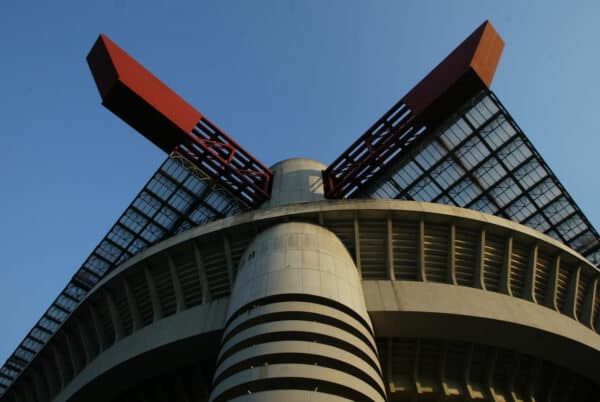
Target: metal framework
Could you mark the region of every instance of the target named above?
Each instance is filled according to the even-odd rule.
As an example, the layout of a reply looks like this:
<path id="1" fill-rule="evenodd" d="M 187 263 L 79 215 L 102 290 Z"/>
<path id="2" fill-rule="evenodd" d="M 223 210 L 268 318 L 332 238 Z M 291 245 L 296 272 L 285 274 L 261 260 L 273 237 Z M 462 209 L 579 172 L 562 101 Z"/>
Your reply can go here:
<path id="1" fill-rule="evenodd" d="M 350 197 L 383 174 L 404 153 L 420 141 L 430 129 L 435 127 L 444 120 L 466 101 L 483 89 L 489 88 L 505 44 L 490 23 L 486 21 L 478 28 L 396 104 L 362 135 L 323 172 L 325 193 L 328 198 L 339 198 Z"/>
<path id="2" fill-rule="evenodd" d="M 414 115 L 402 99 L 373 125 L 347 150 L 324 171 L 324 182 L 328 198 L 341 198 L 351 195 L 383 171 L 386 167 L 403 149 L 411 144 L 426 131 L 426 127 L 415 123 Z"/>
<path id="3" fill-rule="evenodd" d="M 484 91 L 471 100 L 440 128 L 428 134 L 425 142 L 410 152 L 401 155 L 400 161 L 385 172 L 385 177 L 368 185 L 364 192 L 355 197 L 392 198 L 442 203 L 476 210 L 500 216 L 524 224 L 549 235 L 575 249 L 596 265 L 600 267 L 600 236 L 516 123 L 491 91 Z"/>
<path id="4" fill-rule="evenodd" d="M 106 107 L 168 154 L 176 151 L 185 157 L 206 175 L 239 199 L 247 208 L 255 207 L 270 198 L 270 189 L 272 172 L 224 132 L 211 122 L 106 36 L 101 34 L 88 55 L 87 59 L 105 107 Z"/>
<path id="5" fill-rule="evenodd" d="M 0 397 L 5 392 L 94 286 L 110 271 L 144 249 L 170 236 L 188 229 L 256 206 L 269 199 L 272 172 L 214 124 L 201 114 L 107 37 L 101 34 L 88 56 L 88 62 L 105 106 L 170 155 L 148 182 L 71 279 L 67 285 L 0 369 Z"/>
<path id="6" fill-rule="evenodd" d="M 235 194 L 246 207 L 255 207 L 270 198 L 270 189 L 272 173 L 269 169 L 265 167 L 215 125 L 203 116 L 188 136 L 188 140 L 180 143 L 174 149 L 196 165 L 201 170 L 222 186 L 228 189 L 231 194 Z"/>
<path id="7" fill-rule="evenodd" d="M 51 305 L 0 369 L 0 397 L 23 371 L 95 285 L 113 269 L 148 247 L 166 238 L 195 226 L 238 213 L 245 207 L 241 202 L 205 176 L 199 176 L 181 155 L 174 153 L 164 162 L 123 213 L 104 238 L 99 243 Z"/>

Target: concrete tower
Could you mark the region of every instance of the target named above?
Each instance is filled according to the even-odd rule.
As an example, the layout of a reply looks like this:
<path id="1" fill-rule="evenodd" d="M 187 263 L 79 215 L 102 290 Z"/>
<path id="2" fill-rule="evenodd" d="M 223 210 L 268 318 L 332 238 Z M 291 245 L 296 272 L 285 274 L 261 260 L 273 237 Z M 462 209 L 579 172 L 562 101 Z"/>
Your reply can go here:
<path id="1" fill-rule="evenodd" d="M 323 393 L 318 399 L 324 401 L 337 401 L 341 399 L 384 401 L 386 397 L 372 326 L 365 305 L 359 273 L 348 251 L 334 233 L 318 225 L 299 222 L 280 223 L 263 231 L 251 242 L 242 256 L 229 303 L 225 326 L 210 401 L 305 400 L 309 400 L 317 392 Z M 290 159 L 274 165 L 273 196 L 268 206 L 281 206 L 323 199 L 323 186 L 319 174 L 325 166 L 317 162 L 305 159 Z"/>

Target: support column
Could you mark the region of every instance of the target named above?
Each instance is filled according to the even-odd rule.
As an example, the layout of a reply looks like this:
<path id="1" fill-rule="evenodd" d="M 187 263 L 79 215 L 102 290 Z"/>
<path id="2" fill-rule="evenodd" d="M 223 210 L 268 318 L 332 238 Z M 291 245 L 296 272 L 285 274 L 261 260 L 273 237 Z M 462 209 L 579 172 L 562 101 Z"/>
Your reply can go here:
<path id="1" fill-rule="evenodd" d="M 210 398 L 210 402 L 256 400 L 255 393 L 260 393 L 261 400 L 307 400 L 321 388 L 328 391 L 319 393 L 319 401 L 337 401 L 340 397 L 352 400 L 386 401 L 386 393 L 372 327 L 364 302 L 361 280 L 356 267 L 342 242 L 331 232 L 321 226 L 295 222 L 276 225 L 259 234 L 246 250 L 242 258 L 230 299 L 227 316 L 227 324 L 224 331 Z"/>
<path id="2" fill-rule="evenodd" d="M 475 265 L 474 275 L 473 280 L 474 280 L 473 287 L 480 289 L 485 289 L 484 278 L 485 249 L 486 237 L 486 233 L 485 229 L 481 229 L 479 238 L 478 247 L 477 257 Z"/>
<path id="3" fill-rule="evenodd" d="M 153 322 L 160 320 L 163 316 L 163 312 L 162 308 L 154 280 L 150 271 L 148 267 L 144 265 L 144 273 L 146 280 L 153 310 Z"/>
<path id="4" fill-rule="evenodd" d="M 123 285 L 125 292 L 129 309 L 132 318 L 133 326 L 132 332 L 135 332 L 143 327 L 143 321 L 135 297 L 135 295 L 127 278 L 123 278 Z"/>
<path id="5" fill-rule="evenodd" d="M 360 240 L 360 228 L 358 216 L 358 212 L 355 212 L 353 221 L 354 231 L 355 256 L 355 258 L 357 269 L 362 279 L 361 251 Z"/>
<path id="6" fill-rule="evenodd" d="M 393 245 L 392 220 L 389 214 L 386 219 L 386 228 L 387 226 L 386 233 L 386 261 L 387 265 L 388 277 L 391 280 L 395 280 L 394 263 Z"/>
<path id="7" fill-rule="evenodd" d="M 423 219 L 420 219 L 418 228 L 417 241 L 418 242 L 417 247 L 417 280 L 425 282 L 427 280 L 426 276 L 425 261 L 424 243 L 425 231 L 425 224 Z"/>
<path id="8" fill-rule="evenodd" d="M 525 285 L 524 292 L 524 298 L 535 303 L 536 302 L 535 291 L 535 284 L 537 264 L 538 250 L 538 246 L 536 243 L 532 248 L 530 254 L 528 269 L 526 275 Z M 542 301 L 536 301 L 541 304 Z"/>
<path id="9" fill-rule="evenodd" d="M 456 228 L 455 224 L 451 224 L 450 227 L 448 250 L 448 260 L 447 283 L 457 285 L 456 272 Z"/>
<path id="10" fill-rule="evenodd" d="M 185 301 L 183 292 L 176 266 L 170 254 L 167 253 L 167 258 L 170 271 L 171 279 L 173 286 L 176 299 L 176 311 L 179 312 L 185 310 L 186 306 L 185 305 Z"/>
<path id="11" fill-rule="evenodd" d="M 565 309 L 564 313 L 569 316 L 577 320 L 576 306 L 577 302 L 579 289 L 578 286 L 580 278 L 581 266 L 578 266 L 570 275 L 569 280 L 567 297 L 565 305 Z"/>
<path id="12" fill-rule="evenodd" d="M 200 250 L 195 240 L 192 244 L 193 245 L 195 262 L 197 267 L 199 278 L 202 290 L 202 304 L 207 303 L 211 300 L 211 296 L 208 281 L 204 264 Z"/>
<path id="13" fill-rule="evenodd" d="M 556 294 L 558 283 L 558 277 L 560 265 L 560 255 L 557 255 L 554 259 L 551 272 L 548 281 L 548 286 L 546 290 L 545 297 L 545 305 L 557 311 L 558 311 L 558 307 L 556 299 Z"/>
<path id="14" fill-rule="evenodd" d="M 512 263 L 512 257 L 513 237 L 509 236 L 506 242 L 504 259 L 502 268 L 500 280 L 500 292 L 508 295 L 512 297 L 512 290 L 510 284 L 511 279 Z"/>

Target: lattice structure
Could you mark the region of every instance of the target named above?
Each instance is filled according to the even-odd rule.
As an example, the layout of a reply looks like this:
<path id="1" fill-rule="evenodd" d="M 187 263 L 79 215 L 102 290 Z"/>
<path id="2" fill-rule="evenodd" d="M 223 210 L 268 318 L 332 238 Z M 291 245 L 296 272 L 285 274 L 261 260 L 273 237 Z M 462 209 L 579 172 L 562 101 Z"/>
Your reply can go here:
<path id="1" fill-rule="evenodd" d="M 90 52 L 87 59 L 105 107 L 106 107 L 168 154 L 176 150 L 187 158 L 215 182 L 233 194 L 248 208 L 255 207 L 269 199 L 272 172 L 224 132 L 163 83 L 105 35 L 101 35 Z"/>
<path id="2" fill-rule="evenodd" d="M 407 152 L 425 136 L 427 130 L 436 126 L 450 115 L 467 100 L 485 88 L 490 86 L 505 43 L 487 21 L 477 29 L 407 94 L 362 135 L 323 172 L 325 189 L 325 195 L 329 198 L 345 198 L 359 192 L 369 183 L 379 178 L 389 166 L 394 164 L 401 155 Z"/>
<path id="3" fill-rule="evenodd" d="M 442 203 L 476 210 L 500 216 L 524 224 L 553 237 L 578 251 L 596 265 L 600 265 L 600 236 L 516 123 L 492 92 L 484 91 L 473 99 L 439 129 L 429 134 L 423 144 L 411 153 L 401 155 L 400 161 L 386 171 L 386 178 L 372 183 L 364 193 L 356 195 L 378 198 L 392 198 Z"/>
<path id="4" fill-rule="evenodd" d="M 114 268 L 148 247 L 166 238 L 195 226 L 238 213 L 244 208 L 244 204 L 205 177 L 200 177 L 192 172 L 175 156 L 166 160 L 148 182 L 71 279 L 63 290 L 0 369 L 0 396 L 25 369 L 36 355 L 46 344 L 95 285 Z"/>

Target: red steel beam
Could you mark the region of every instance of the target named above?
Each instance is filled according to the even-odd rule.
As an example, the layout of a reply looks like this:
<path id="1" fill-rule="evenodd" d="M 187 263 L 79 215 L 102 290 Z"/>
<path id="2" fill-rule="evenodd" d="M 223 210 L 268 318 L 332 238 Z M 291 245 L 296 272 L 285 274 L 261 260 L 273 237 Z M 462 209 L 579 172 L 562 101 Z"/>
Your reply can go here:
<path id="1" fill-rule="evenodd" d="M 269 199 L 272 172 L 214 124 L 162 82 L 105 35 L 101 34 L 86 58 L 101 96 L 103 105 L 164 151 L 170 153 L 176 151 L 182 154 L 216 182 L 223 186 L 249 207 L 254 207 Z"/>
<path id="2" fill-rule="evenodd" d="M 360 137 L 323 172 L 325 189 L 325 195 L 329 198 L 341 198 L 350 196 L 378 178 L 388 166 L 393 165 L 403 154 L 403 150 L 413 146 L 421 140 L 424 135 L 479 92 L 490 86 L 504 46 L 504 42 L 489 22 L 485 21 L 435 68 Z"/>

